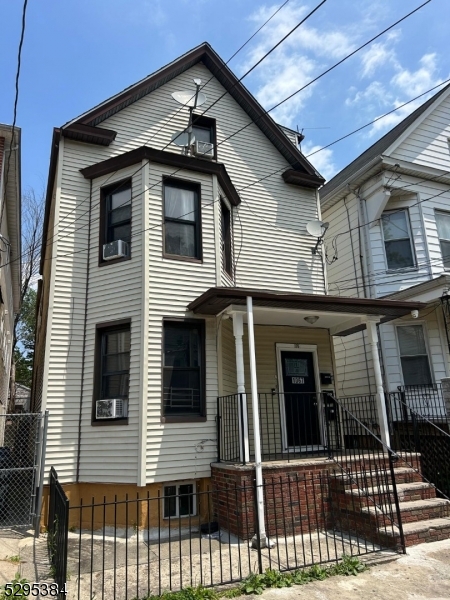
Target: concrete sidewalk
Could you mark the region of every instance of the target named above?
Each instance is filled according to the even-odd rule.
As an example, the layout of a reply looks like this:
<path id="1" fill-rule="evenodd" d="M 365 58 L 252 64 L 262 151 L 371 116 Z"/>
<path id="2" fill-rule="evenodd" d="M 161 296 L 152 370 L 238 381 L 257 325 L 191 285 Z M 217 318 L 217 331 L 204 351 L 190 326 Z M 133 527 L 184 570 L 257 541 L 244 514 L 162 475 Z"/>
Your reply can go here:
<path id="1" fill-rule="evenodd" d="M 0 530 L 0 587 L 14 579 L 16 573 L 31 582 L 48 581 L 53 581 L 49 576 L 50 566 L 48 559 L 47 544 L 47 536 L 41 534 L 40 538 L 36 540 L 32 531 L 18 530 Z"/>
<path id="2" fill-rule="evenodd" d="M 376 600 L 422 600 L 426 599 L 441 600 L 448 600 L 450 596 L 450 540 L 428 543 L 408 548 L 408 554 L 386 563 L 372 565 L 369 570 L 355 577 L 336 576 L 323 581 L 313 582 L 303 586 L 297 586 L 275 590 L 266 590 L 262 596 L 255 597 L 264 600 L 336 600 L 358 600 L 369 598 Z"/>

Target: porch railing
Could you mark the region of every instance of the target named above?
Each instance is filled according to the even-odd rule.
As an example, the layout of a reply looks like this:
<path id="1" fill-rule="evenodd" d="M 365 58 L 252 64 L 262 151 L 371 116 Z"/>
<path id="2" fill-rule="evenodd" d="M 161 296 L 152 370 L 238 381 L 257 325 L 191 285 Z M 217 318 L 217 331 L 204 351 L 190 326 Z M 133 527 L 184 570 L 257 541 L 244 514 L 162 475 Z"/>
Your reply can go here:
<path id="1" fill-rule="evenodd" d="M 347 447 L 364 448 L 370 436 L 368 432 L 376 436 L 380 435 L 374 395 L 339 398 L 339 403 L 356 418 L 342 421 L 341 410 L 331 392 L 313 393 L 282 393 L 270 392 L 258 394 L 261 447 L 262 459 L 266 461 L 283 460 L 289 461 L 314 454 L 321 455 Z M 251 395 L 236 394 L 217 398 L 218 461 L 245 464 L 247 459 L 252 461 L 254 456 L 254 443 Z M 248 441 L 248 451 L 246 455 L 246 432 Z"/>
<path id="2" fill-rule="evenodd" d="M 416 407 L 422 405 L 419 401 L 411 406 L 409 396 L 402 391 L 389 393 L 388 411 L 391 433 L 391 445 L 396 451 L 401 452 L 407 462 L 411 465 L 420 464 L 420 471 L 423 478 L 435 486 L 438 494 L 443 497 L 450 499 L 450 417 L 442 411 L 438 411 L 436 407 L 431 411 L 433 416 L 429 418 L 430 404 L 424 415 Z"/>
<path id="3" fill-rule="evenodd" d="M 405 404 L 415 412 L 426 418 L 433 420 L 448 420 L 450 417 L 447 413 L 442 388 L 442 384 L 440 383 L 404 386 L 398 386 L 398 392 L 403 404 Z M 402 420 L 405 416 L 404 412 L 395 411 L 393 415 L 395 418 L 398 414 Z"/>

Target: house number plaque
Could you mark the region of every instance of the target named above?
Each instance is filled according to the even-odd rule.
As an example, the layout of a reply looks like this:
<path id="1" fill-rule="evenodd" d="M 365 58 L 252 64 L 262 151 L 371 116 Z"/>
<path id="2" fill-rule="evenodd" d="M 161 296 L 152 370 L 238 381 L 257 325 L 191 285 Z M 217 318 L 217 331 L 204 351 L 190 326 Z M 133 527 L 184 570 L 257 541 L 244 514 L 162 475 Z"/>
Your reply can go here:
<path id="1" fill-rule="evenodd" d="M 295 384 L 304 384 L 304 377 L 292 377 L 292 383 Z"/>

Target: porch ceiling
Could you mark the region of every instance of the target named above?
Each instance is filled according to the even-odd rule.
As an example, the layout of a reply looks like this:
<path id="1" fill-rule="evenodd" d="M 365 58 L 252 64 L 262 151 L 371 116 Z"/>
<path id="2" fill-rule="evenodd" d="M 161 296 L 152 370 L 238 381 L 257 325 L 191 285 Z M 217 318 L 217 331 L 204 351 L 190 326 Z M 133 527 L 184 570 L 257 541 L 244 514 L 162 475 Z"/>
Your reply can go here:
<path id="1" fill-rule="evenodd" d="M 318 316 L 318 320 L 312 327 L 330 329 L 331 334 L 346 335 L 365 329 L 364 317 L 378 317 L 383 323 L 409 314 L 413 310 L 420 310 L 425 308 L 425 304 L 415 301 L 400 301 L 380 299 L 367 299 L 320 295 L 311 295 L 299 293 L 290 293 L 268 290 L 259 290 L 240 288 L 222 288 L 218 287 L 209 289 L 188 305 L 188 309 L 197 314 L 210 315 L 217 315 L 229 308 L 244 310 L 247 296 L 252 296 L 255 310 L 255 323 L 290 325 L 310 327 L 304 320 L 305 315 Z"/>

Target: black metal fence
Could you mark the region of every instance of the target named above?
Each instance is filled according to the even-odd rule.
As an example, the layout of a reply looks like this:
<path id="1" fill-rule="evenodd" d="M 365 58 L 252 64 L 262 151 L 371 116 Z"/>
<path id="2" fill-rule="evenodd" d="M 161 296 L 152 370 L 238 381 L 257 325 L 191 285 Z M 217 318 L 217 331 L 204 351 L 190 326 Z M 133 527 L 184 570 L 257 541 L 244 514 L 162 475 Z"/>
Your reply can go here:
<path id="1" fill-rule="evenodd" d="M 277 460 L 290 461 L 307 456 L 325 454 L 335 447 L 361 447 L 372 435 L 379 436 L 380 432 L 374 395 L 370 395 L 342 398 L 337 402 L 331 392 L 313 393 L 270 393 L 258 393 L 258 401 L 262 460 L 266 461 Z M 248 459 L 253 460 L 254 450 L 253 417 L 250 394 L 237 394 L 217 398 L 217 423 L 218 461 L 246 464 L 245 440 L 245 432 L 248 440 Z M 353 415 L 356 419 L 347 422 L 345 429 L 341 425 L 341 407 Z"/>
<path id="2" fill-rule="evenodd" d="M 391 445 L 395 450 L 400 451 L 409 464 L 420 464 L 420 471 L 423 478 L 435 486 L 439 495 L 450 499 L 450 418 L 441 412 L 438 418 L 437 410 L 433 410 L 434 417 L 429 418 L 414 408 L 423 403 L 416 402 L 411 406 L 407 395 L 403 391 L 389 394 L 388 410 L 391 432 Z"/>
<path id="3" fill-rule="evenodd" d="M 50 472 L 49 499 L 49 508 L 47 529 L 48 533 L 47 542 L 51 571 L 56 583 L 58 584 L 59 596 L 62 599 L 66 598 L 67 572 L 67 560 L 69 525 L 69 501 L 58 479 L 56 470 L 52 467 Z"/>
<path id="4" fill-rule="evenodd" d="M 404 404 L 406 404 L 411 410 L 425 418 L 435 421 L 447 421 L 447 426 L 449 417 L 446 412 L 446 408 L 443 393 L 442 384 L 439 382 L 434 384 L 402 386 L 398 387 L 399 396 Z M 394 416 L 397 416 L 397 410 Z"/>
<path id="5" fill-rule="evenodd" d="M 349 494 L 352 483 L 342 469 L 337 466 L 332 472 L 267 478 L 261 487 L 264 499 L 264 522 L 259 521 L 255 505 L 257 488 L 254 482 L 240 486 L 229 484 L 214 489 L 194 490 L 190 493 L 139 497 L 85 502 L 70 507 L 70 528 L 68 550 L 68 566 L 71 576 L 68 585 L 71 593 L 78 598 L 126 600 L 199 585 L 212 586 L 239 582 L 252 573 L 262 572 L 267 568 L 285 571 L 337 561 L 345 555 L 359 556 L 375 552 L 393 545 L 395 525 L 384 516 L 383 509 L 375 502 L 372 512 L 358 492 Z M 369 531 L 365 525 L 371 519 L 377 526 Z M 180 507 L 191 512 L 183 515 Z M 377 493 L 385 493 L 381 485 Z M 361 510 L 368 513 L 361 517 Z"/>

